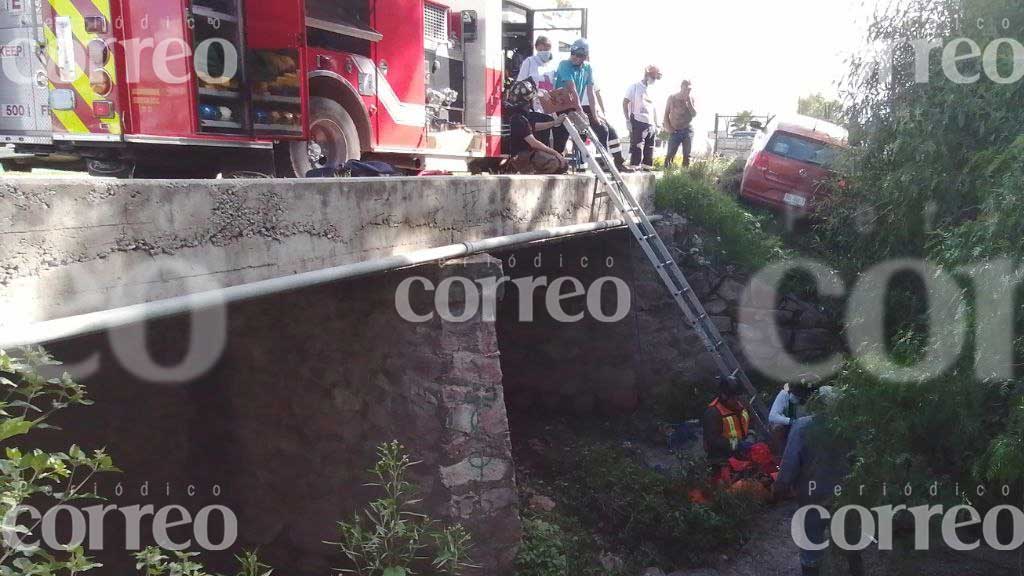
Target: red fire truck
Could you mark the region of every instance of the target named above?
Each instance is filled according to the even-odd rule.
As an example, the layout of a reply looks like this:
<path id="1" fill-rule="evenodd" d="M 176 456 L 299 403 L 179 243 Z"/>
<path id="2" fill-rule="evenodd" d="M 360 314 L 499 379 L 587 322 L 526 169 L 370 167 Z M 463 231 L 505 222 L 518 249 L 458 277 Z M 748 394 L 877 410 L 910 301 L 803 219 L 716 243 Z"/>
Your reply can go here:
<path id="1" fill-rule="evenodd" d="M 518 3 L 498 0 L 0 0 L 0 144 L 13 144 L 20 157 L 5 166 L 67 160 L 83 163 L 92 174 L 122 177 L 206 177 L 233 174 L 305 175 L 309 169 L 362 157 L 385 160 L 408 170 L 484 170 L 501 157 L 501 103 L 506 72 L 530 52 L 535 34 L 551 35 L 563 49 L 575 38 L 585 35 L 586 13 L 582 10 L 532 10 Z"/>

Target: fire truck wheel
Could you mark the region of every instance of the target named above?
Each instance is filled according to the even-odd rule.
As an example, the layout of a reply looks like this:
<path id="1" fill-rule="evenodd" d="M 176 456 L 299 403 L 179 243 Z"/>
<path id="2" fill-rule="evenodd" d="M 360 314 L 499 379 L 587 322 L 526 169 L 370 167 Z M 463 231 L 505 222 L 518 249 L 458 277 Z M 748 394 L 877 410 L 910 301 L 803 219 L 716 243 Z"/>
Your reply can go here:
<path id="1" fill-rule="evenodd" d="M 289 176 L 304 177 L 310 170 L 327 166 L 339 166 L 352 159 L 359 159 L 361 149 L 357 128 L 349 113 L 337 102 L 328 98 L 312 97 L 310 103 L 310 140 L 305 142 L 295 142 L 288 147 L 291 163 Z"/>
<path id="2" fill-rule="evenodd" d="M 89 175 L 96 177 L 110 177 L 122 179 L 129 179 L 134 177 L 136 166 L 134 162 L 129 160 L 88 159 L 86 164 Z"/>
<path id="3" fill-rule="evenodd" d="M 32 165 L 28 163 L 24 163 L 11 160 L 0 161 L 0 166 L 2 166 L 4 172 L 32 172 Z"/>

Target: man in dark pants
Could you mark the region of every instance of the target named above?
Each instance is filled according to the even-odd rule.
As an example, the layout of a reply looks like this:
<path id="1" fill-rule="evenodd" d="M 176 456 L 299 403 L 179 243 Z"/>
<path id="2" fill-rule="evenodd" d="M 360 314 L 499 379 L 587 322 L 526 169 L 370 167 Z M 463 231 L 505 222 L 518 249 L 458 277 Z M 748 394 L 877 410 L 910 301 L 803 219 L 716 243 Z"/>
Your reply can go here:
<path id="1" fill-rule="evenodd" d="M 691 83 L 688 79 L 681 82 L 681 91 L 669 97 L 664 114 L 664 128 L 670 135 L 666 160 L 666 168 L 672 168 L 678 149 L 682 148 L 684 167 L 689 166 L 691 157 L 693 132 L 692 123 L 697 113 L 691 91 Z"/>
<path id="2" fill-rule="evenodd" d="M 627 171 L 617 133 L 605 120 L 600 99 L 595 90 L 593 72 L 589 62 L 589 43 L 583 38 L 573 43 L 570 50 L 570 59 L 562 61 L 555 73 L 555 89 L 561 88 L 571 83 L 575 85 L 577 93 L 580 95 L 582 112 L 589 118 L 590 127 L 594 137 L 605 146 L 613 157 L 616 167 L 621 171 Z M 564 152 L 568 137 L 568 133 L 555 132 L 554 150 Z"/>
<path id="3" fill-rule="evenodd" d="M 812 545 L 820 545 L 824 540 L 824 533 L 829 527 L 829 521 L 823 517 L 818 507 L 827 509 L 831 506 L 836 486 L 841 484 L 849 469 L 847 460 L 849 449 L 832 436 L 819 416 L 808 416 L 796 420 L 792 425 L 778 476 L 772 490 L 780 496 L 794 489 L 797 493 L 797 500 L 801 508 L 798 513 L 803 522 L 803 535 Z M 801 570 L 804 576 L 817 576 L 826 550 L 800 549 Z M 859 542 L 862 531 L 857 514 L 849 514 L 844 529 L 847 542 Z M 864 576 L 863 558 L 859 552 L 846 552 L 850 575 Z M 818 392 L 819 399 L 828 407 L 838 400 L 838 394 L 832 387 L 824 386 Z M 795 515 L 794 522 L 799 521 Z"/>
<path id="4" fill-rule="evenodd" d="M 550 133 L 551 129 L 561 126 L 563 120 L 556 120 L 550 116 L 536 113 L 530 109 L 537 95 L 537 88 L 532 79 L 528 78 L 515 83 L 509 90 L 506 112 L 511 132 L 510 137 L 511 167 L 519 174 L 563 174 L 568 170 L 568 164 L 564 157 L 544 143 L 537 135 L 543 133 Z"/>
<path id="5" fill-rule="evenodd" d="M 630 149 L 630 166 L 651 169 L 654 163 L 654 148 L 656 135 L 657 115 L 653 100 L 648 93 L 648 88 L 663 77 L 660 70 L 654 65 L 646 67 L 644 79 L 629 87 L 623 101 L 623 110 L 627 123 L 631 126 Z"/>

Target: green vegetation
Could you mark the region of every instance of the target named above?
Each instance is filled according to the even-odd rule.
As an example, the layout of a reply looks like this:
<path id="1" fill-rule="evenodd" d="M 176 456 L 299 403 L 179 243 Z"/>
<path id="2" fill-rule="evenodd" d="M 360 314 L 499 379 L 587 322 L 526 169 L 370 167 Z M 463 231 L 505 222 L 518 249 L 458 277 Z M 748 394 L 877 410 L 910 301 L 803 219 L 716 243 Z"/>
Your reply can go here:
<path id="1" fill-rule="evenodd" d="M 558 526 L 537 518 L 525 518 L 523 524 L 524 538 L 516 559 L 517 572 L 518 576 L 560 576 L 576 572 L 569 572 L 569 565 L 568 556 L 571 552 L 571 547 L 563 530 Z"/>
<path id="2" fill-rule="evenodd" d="M 536 514 L 527 518 L 525 542 L 517 560 L 521 576 L 544 576 L 557 574 L 604 575 L 616 572 L 601 565 L 597 560 L 602 553 L 615 555 L 623 559 L 622 574 L 634 574 L 649 566 L 685 567 L 702 565 L 718 551 L 746 540 L 750 521 L 761 508 L 747 496 L 714 491 L 706 487 L 706 464 L 702 461 L 679 460 L 678 469 L 669 474 L 650 469 L 628 450 L 582 434 L 584 436 L 553 455 L 544 465 L 554 480 L 544 487 L 559 504 L 555 511 Z M 690 490 L 701 487 L 710 496 L 707 504 L 691 503 Z"/>
<path id="3" fill-rule="evenodd" d="M 709 255 L 743 267 L 749 270 L 755 270 L 784 257 L 781 240 L 776 236 L 765 232 L 760 218 L 744 207 L 733 197 L 720 191 L 717 187 L 719 179 L 727 174 L 734 179 L 736 167 L 719 160 L 695 162 L 690 168 L 671 172 L 658 181 L 656 192 L 656 205 L 658 210 L 675 212 L 688 218 L 711 234 L 705 238 L 704 251 Z"/>
<path id="4" fill-rule="evenodd" d="M 0 516 L 5 517 L 13 510 L 30 502 L 45 509 L 44 501 L 56 506 L 101 498 L 90 491 L 98 474 L 118 472 L 109 456 L 100 449 L 89 454 L 74 444 L 66 452 L 50 453 L 23 447 L 29 433 L 54 428 L 46 422 L 63 409 L 91 405 L 85 387 L 75 382 L 68 373 L 53 378 L 47 374 L 61 364 L 40 347 L 9 354 L 0 350 L 0 438 L 6 453 L 0 461 Z M 442 526 L 428 517 L 411 511 L 419 501 L 414 499 L 417 488 L 404 479 L 408 469 L 415 465 L 397 441 L 379 446 L 380 460 L 372 471 L 385 496 L 369 504 L 364 521 L 357 515 L 351 523 L 339 522 L 342 541 L 337 544 L 356 569 L 340 571 L 369 576 L 405 576 L 417 573 L 412 570 L 424 562 L 436 574 L 458 575 L 471 566 L 466 560 L 471 538 L 463 526 Z M 88 558 L 80 546 L 59 553 L 17 545 L 6 533 L 0 542 L 0 576 L 28 575 L 49 576 L 73 576 L 102 567 Z M 199 554 L 184 551 L 168 552 L 152 546 L 134 555 L 141 576 L 212 576 L 197 559 Z M 257 553 L 249 551 L 235 558 L 240 566 L 236 576 L 273 576 L 273 569 L 260 561 Z M 27 513 L 13 518 L 15 525 L 3 527 L 24 539 L 39 528 L 38 522 L 31 526 L 17 524 Z M 427 550 L 434 552 L 430 557 L 423 555 Z M 11 446 L 18 441 L 22 447 Z"/>
<path id="5" fill-rule="evenodd" d="M 199 553 L 180 552 L 168 552 L 156 547 L 149 547 L 134 555 L 136 562 L 136 568 L 142 576 L 216 576 L 206 572 L 204 566 L 197 561 Z M 242 556 L 235 556 L 240 568 L 235 576 L 273 576 L 273 569 L 261 563 L 256 552 L 248 551 Z"/>
<path id="6" fill-rule="evenodd" d="M 830 122 L 837 124 L 841 124 L 844 120 L 842 102 L 827 99 L 822 94 L 817 93 L 798 100 L 798 114 Z"/>
<path id="7" fill-rule="evenodd" d="M 49 453 L 41 450 L 15 447 L 14 442 L 23 445 L 30 433 L 52 428 L 47 422 L 57 413 L 67 408 L 91 405 L 84 387 L 78 384 L 66 373 L 58 377 L 49 377 L 45 372 L 60 364 L 43 350 L 36 348 L 12 355 L 0 350 L 0 440 L 5 450 L 4 458 L 0 459 L 0 517 L 6 518 L 11 511 L 32 502 L 38 505 L 44 502 L 57 506 L 98 497 L 90 491 L 96 475 L 116 471 L 111 459 L 102 449 L 88 453 L 74 444 L 65 452 Z M 0 575 L 29 574 L 44 574 L 56 576 L 71 576 L 101 567 L 86 557 L 80 546 L 61 553 L 54 553 L 18 545 L 4 536 L 0 551 Z M 13 536 L 26 537 L 38 529 L 39 522 L 30 526 L 19 523 L 29 515 L 23 514 L 13 518 L 14 526 L 4 526 Z"/>
<path id="8" fill-rule="evenodd" d="M 1024 260 L 1024 210 L 1020 201 L 1024 188 L 1024 82 L 998 84 L 983 73 L 981 58 L 962 60 L 956 64 L 963 75 L 981 74 L 977 83 L 957 84 L 946 78 L 937 50 L 931 55 L 928 83 L 915 82 L 913 49 L 906 45 L 896 51 L 891 82 L 869 58 L 854 58 L 845 92 L 851 95 L 841 115 L 825 100 L 811 97 L 802 102 L 802 112 L 848 125 L 853 146 L 836 165 L 847 185 L 834 191 L 810 229 L 801 232 L 802 239 L 778 232 L 796 252 L 827 260 L 852 285 L 870 267 L 896 258 L 924 259 L 950 273 L 1004 259 L 1018 270 Z M 846 484 L 878 487 L 862 497 L 866 504 L 965 503 L 969 497 L 954 490 L 956 482 L 963 486 L 1010 486 L 1016 499 L 1024 487 L 1024 384 L 1018 376 L 1008 381 L 977 376 L 973 355 L 980 344 L 970 341 L 960 359 L 942 376 L 920 383 L 890 383 L 872 375 L 864 361 L 851 361 L 832 383 L 846 391 L 839 403 L 830 409 L 832 426 L 843 443 L 854 447 L 852 475 Z M 996 37 L 1024 37 L 1024 5 L 1010 0 L 910 0 L 892 5 L 875 18 L 866 45 L 889 45 L 906 38 L 971 38 L 984 48 Z M 658 208 L 677 211 L 708 227 L 720 237 L 712 248 L 752 269 L 779 257 L 778 243 L 762 248 L 758 238 L 776 231 L 721 195 L 715 196 L 705 175 L 683 171 L 667 176 L 658 187 Z M 897 365 L 913 365 L 950 327 L 928 324 L 926 300 L 918 279 L 898 276 L 891 285 L 887 313 L 887 352 Z M 1015 314 L 1014 365 L 1020 366 L 1024 355 L 1024 314 Z M 968 502 L 981 509 L 1005 502 L 992 489 L 986 497 L 971 496 Z M 963 317 L 949 318 L 971 322 L 972 330 L 990 320 L 971 304 Z M 913 485 L 912 497 L 879 493 L 884 484 Z M 1008 49 L 997 58 L 1000 74 L 1008 77 L 1014 63 Z M 979 17 L 988 22 L 1009 22 L 1013 29 L 977 28 Z M 1018 292 L 1013 273 L 1001 280 Z M 930 497 L 927 488 L 938 482 L 939 497 Z M 965 281 L 961 285 L 970 302 L 973 292 Z M 843 499 L 858 499 L 853 492 Z"/>
<path id="9" fill-rule="evenodd" d="M 412 510 L 420 501 L 415 499 L 417 488 L 405 479 L 408 470 L 416 465 L 397 441 L 378 446 L 379 461 L 371 471 L 378 481 L 370 485 L 381 489 L 384 493 L 383 497 L 371 502 L 364 513 L 365 521 L 356 515 L 352 522 L 339 522 L 341 541 L 335 544 L 351 562 L 354 568 L 339 571 L 364 576 L 404 576 L 415 574 L 414 570 L 418 565 L 428 561 L 435 573 L 455 575 L 472 566 L 466 562 L 471 537 L 461 525 L 442 527 L 435 521 Z M 429 558 L 424 555 L 428 550 L 434 552 Z"/>
<path id="10" fill-rule="evenodd" d="M 851 282 L 873 265 L 896 258 L 925 259 L 951 272 L 1005 257 L 1019 267 L 1023 257 L 1024 212 L 1020 203 L 1024 179 L 1024 83 L 997 84 L 983 74 L 975 84 L 955 84 L 944 75 L 937 55 L 930 62 L 930 83 L 914 82 L 913 51 L 907 46 L 896 52 L 893 79 L 889 83 L 865 60 L 853 60 L 846 115 L 856 144 L 839 165 L 848 185 L 833 195 L 815 231 L 831 261 Z M 967 496 L 955 494 L 951 485 L 1011 484 L 1018 499 L 1024 478 L 1024 391 L 1018 378 L 1007 382 L 976 377 L 971 347 L 945 375 L 916 384 L 882 382 L 854 362 L 835 381 L 848 392 L 833 410 L 833 426 L 845 440 L 856 444 L 856 462 L 850 484 L 912 483 L 919 489 L 910 501 L 921 503 L 929 498 L 922 488 L 938 481 L 942 497 L 962 503 Z M 972 38 L 984 47 L 995 37 L 1020 37 L 1024 30 L 1024 7 L 1013 1 L 971 0 L 964 2 L 911 0 L 877 18 L 868 41 L 876 46 L 905 38 Z M 911 365 L 950 328 L 946 326 L 929 326 L 919 281 L 899 277 L 891 284 L 887 322 L 890 354 L 898 364 Z M 997 15 L 1014 25 L 1012 30 L 976 29 L 978 17 Z M 1017 314 L 1014 364 L 1019 366 L 1024 348 L 1022 315 Z M 957 64 L 964 75 L 982 71 L 980 58 Z M 1007 75 L 1013 63 L 1008 50 L 999 57 L 1000 73 Z M 970 498 L 981 509 L 998 503 L 996 497 Z M 891 496 L 865 495 L 872 502 L 901 503 Z M 972 308 L 965 317 L 975 325 L 987 321 Z"/>
<path id="11" fill-rule="evenodd" d="M 730 127 L 737 131 L 743 131 L 748 129 L 751 122 L 754 118 L 753 112 L 749 110 L 745 110 L 738 113 L 733 119 L 730 124 Z"/>
<path id="12" fill-rule="evenodd" d="M 5 518 L 14 509 L 31 503 L 43 511 L 59 506 L 101 500 L 91 489 L 96 483 L 97 475 L 119 471 L 104 450 L 95 450 L 91 454 L 74 444 L 65 452 L 46 452 L 25 447 L 31 433 L 55 429 L 47 422 L 64 409 L 91 406 L 86 389 L 65 372 L 58 377 L 50 376 L 61 364 L 42 348 L 36 347 L 9 353 L 0 350 L 0 439 L 6 455 L 0 461 L 0 517 Z M 41 524 L 23 525 L 19 522 L 29 515 L 21 514 L 11 519 L 14 525 L 4 525 L 5 532 L 0 540 L 0 576 L 30 575 L 47 576 L 75 576 L 103 567 L 87 557 L 81 545 L 60 552 L 18 545 L 11 535 L 30 542 Z M 176 552 L 168 556 L 159 548 L 149 548 L 135 555 L 137 568 L 143 576 L 212 576 L 195 559 L 196 553 Z M 238 576 L 272 576 L 272 570 L 261 564 L 255 552 L 247 552 L 237 559 L 240 565 Z"/>
<path id="13" fill-rule="evenodd" d="M 576 461 L 564 470 L 560 478 L 562 494 L 575 514 L 588 525 L 602 525 L 617 542 L 630 552 L 637 565 L 693 566 L 705 561 L 713 551 L 745 539 L 749 519 L 757 508 L 752 501 L 720 492 L 709 505 L 690 503 L 687 488 L 699 485 L 705 472 L 702 467 L 689 470 L 690 478 L 669 478 L 630 459 L 618 448 L 607 446 L 592 446 L 581 449 Z"/>

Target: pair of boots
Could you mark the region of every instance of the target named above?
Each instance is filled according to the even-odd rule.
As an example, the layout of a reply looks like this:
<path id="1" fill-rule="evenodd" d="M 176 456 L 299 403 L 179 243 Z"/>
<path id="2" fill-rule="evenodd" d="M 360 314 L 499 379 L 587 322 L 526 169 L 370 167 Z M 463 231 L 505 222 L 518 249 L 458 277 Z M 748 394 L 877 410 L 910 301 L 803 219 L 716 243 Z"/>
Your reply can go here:
<path id="1" fill-rule="evenodd" d="M 856 553 L 852 553 L 847 556 L 848 569 L 851 576 L 865 576 L 864 567 L 862 554 Z M 819 576 L 820 572 L 820 566 L 802 566 L 802 576 Z"/>
<path id="2" fill-rule="evenodd" d="M 621 173 L 631 173 L 636 171 L 634 169 L 625 164 L 625 162 L 615 157 L 614 161 L 616 169 Z M 609 170 L 605 161 L 601 156 L 596 159 L 600 167 L 607 172 Z"/>

